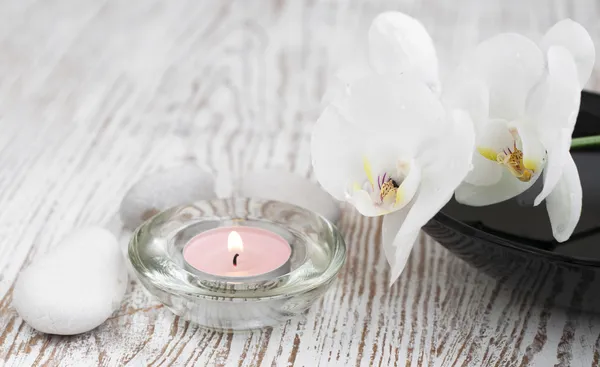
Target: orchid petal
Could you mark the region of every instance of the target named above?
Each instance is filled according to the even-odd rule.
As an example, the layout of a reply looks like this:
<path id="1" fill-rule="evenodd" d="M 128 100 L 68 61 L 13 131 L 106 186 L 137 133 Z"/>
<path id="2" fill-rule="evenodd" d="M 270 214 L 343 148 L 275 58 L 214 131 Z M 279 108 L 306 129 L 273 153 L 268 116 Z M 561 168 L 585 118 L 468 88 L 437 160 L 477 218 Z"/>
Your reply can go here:
<path id="1" fill-rule="evenodd" d="M 408 260 L 415 242 L 419 234 L 420 228 L 415 229 L 405 234 L 400 235 L 399 230 L 403 223 L 410 209 L 410 207 L 385 216 L 383 220 L 382 229 L 382 236 L 383 246 L 386 257 L 391 269 L 390 280 L 390 284 L 393 284 L 396 279 L 400 276 Z"/>
<path id="2" fill-rule="evenodd" d="M 345 66 L 338 70 L 328 84 L 321 101 L 322 106 L 327 106 L 327 104 L 340 100 L 340 97 L 347 93 L 350 85 L 356 81 L 369 75 L 372 71 L 369 66 L 363 63 L 353 63 Z"/>
<path id="3" fill-rule="evenodd" d="M 491 160 L 495 160 L 496 157 L 492 157 L 492 152 L 497 153 L 504 151 L 508 148 L 512 147 L 514 142 L 514 138 L 509 129 L 507 122 L 502 120 L 491 120 L 484 126 L 477 138 L 477 149 L 480 154 Z M 485 150 L 490 150 L 489 154 L 484 153 Z"/>
<path id="4" fill-rule="evenodd" d="M 539 205 L 555 188 L 555 187 L 563 175 L 564 166 L 570 156 L 569 151 L 571 140 L 571 131 L 568 129 L 562 129 L 561 132 L 555 140 L 551 144 L 547 144 L 548 154 L 548 162 L 544 170 L 544 186 L 542 191 L 536 198 L 534 202 L 535 206 Z"/>
<path id="5" fill-rule="evenodd" d="M 445 133 L 445 138 L 438 143 L 440 149 L 447 152 L 444 159 L 429 162 L 422 169 L 422 178 L 419 190 L 393 242 L 393 247 L 397 250 L 391 281 L 394 282 L 400 274 L 406 262 L 407 255 L 405 247 L 411 248 L 421 227 L 427 223 L 451 198 L 455 187 L 459 185 L 469 171 L 472 151 L 474 144 L 474 135 L 468 114 L 456 110 L 453 115 L 454 123 L 453 128 Z M 452 145 L 458 140 L 464 143 L 457 146 Z"/>
<path id="6" fill-rule="evenodd" d="M 455 198 L 459 203 L 472 206 L 485 206 L 495 204 L 512 198 L 522 193 L 531 187 L 540 176 L 539 174 L 533 176 L 531 180 L 527 182 L 523 182 L 517 179 L 508 171 L 504 170 L 501 178 L 496 184 L 489 186 L 477 186 L 466 183 L 461 184 L 457 189 L 455 193 Z"/>
<path id="7" fill-rule="evenodd" d="M 364 129 L 380 132 L 402 132 L 398 137 L 409 137 L 409 139 L 403 139 L 403 144 L 409 145 L 413 142 L 422 140 L 421 138 L 426 135 L 436 135 L 445 120 L 445 112 L 438 98 L 422 83 L 409 76 L 403 76 L 396 81 L 392 81 L 382 76 L 371 75 L 352 84 L 350 94 L 345 103 L 338 104 L 339 111 L 347 120 Z"/>
<path id="8" fill-rule="evenodd" d="M 419 233 L 420 228 L 428 222 L 451 198 L 454 189 L 463 179 L 469 170 L 472 151 L 474 144 L 474 135 L 468 113 L 456 110 L 453 114 L 454 125 L 449 126 L 436 146 L 447 153 L 442 160 L 427 151 L 420 157 L 420 161 L 423 165 L 421 174 L 422 178 L 418 193 L 410 204 L 401 210 L 384 217 L 383 230 L 384 251 L 392 269 L 390 282 L 392 283 L 399 277 L 405 266 L 413 245 Z M 457 142 L 462 142 L 457 146 L 453 146 Z"/>
<path id="9" fill-rule="evenodd" d="M 400 185 L 397 191 L 394 208 L 397 210 L 403 207 L 412 200 L 416 193 L 418 189 L 421 182 L 421 169 L 415 160 L 412 160 L 409 165 L 408 170 L 409 168 L 408 174 Z"/>
<path id="10" fill-rule="evenodd" d="M 483 80 L 487 85 L 490 91 L 490 117 L 508 120 L 513 120 L 522 115 L 525 107 L 525 100 L 531 89 L 539 80 L 543 73 L 545 65 L 544 56 L 536 44 L 529 39 L 520 35 L 507 33 L 498 35 L 479 44 L 475 50 L 468 55 L 460 66 L 457 74 L 467 79 L 477 78 Z M 461 79 L 457 75 L 456 79 Z"/>
<path id="11" fill-rule="evenodd" d="M 422 175 L 426 175 L 426 169 L 440 172 L 452 171 L 449 176 L 461 175 L 463 179 L 471 168 L 472 153 L 475 147 L 475 136 L 469 114 L 461 110 L 454 110 L 442 126 L 434 140 L 431 140 L 424 144 L 417 158 L 422 170 Z M 445 186 L 451 186 L 454 180 L 449 177 Z"/>
<path id="12" fill-rule="evenodd" d="M 489 90 L 483 82 L 478 80 L 473 80 L 454 83 L 449 83 L 449 87 L 444 90 L 442 97 L 445 105 L 452 110 L 457 109 L 464 110 L 468 112 L 476 132 L 478 134 L 488 121 L 489 109 Z"/>
<path id="13" fill-rule="evenodd" d="M 546 159 L 546 150 L 540 139 L 529 126 L 517 127 L 518 134 L 521 142 L 523 155 L 523 163 L 526 168 L 535 172 L 540 172 L 545 165 Z"/>
<path id="14" fill-rule="evenodd" d="M 580 218 L 582 206 L 582 189 L 577 168 L 572 158 L 569 154 L 564 165 L 563 174 L 554 189 L 546 199 L 546 205 L 555 239 L 560 242 L 568 240 L 572 234 Z"/>
<path id="15" fill-rule="evenodd" d="M 551 46 L 547 51 L 548 71 L 551 76 L 570 86 L 575 83 L 578 76 L 578 72 L 576 62 L 573 57 L 573 56 L 566 47 L 560 46 Z"/>
<path id="16" fill-rule="evenodd" d="M 503 168 L 497 163 L 483 157 L 478 151 L 473 154 L 472 162 L 473 168 L 464 179 L 465 182 L 471 184 L 479 186 L 489 186 L 497 183 L 501 179 Z"/>
<path id="17" fill-rule="evenodd" d="M 360 163 L 362 159 L 359 148 L 364 144 L 364 138 L 351 125 L 347 124 L 334 108 L 328 107 L 314 125 L 311 142 L 312 163 L 317 180 L 331 195 L 340 200 L 346 200 L 346 181 L 362 181 L 364 174 L 361 169 Z"/>
<path id="18" fill-rule="evenodd" d="M 421 22 L 405 14 L 398 12 L 386 12 L 377 16 L 372 23 L 369 32 L 369 54 L 370 64 L 377 73 L 384 75 L 399 76 L 405 73 L 414 73 L 433 90 L 439 90 L 438 71 L 438 62 L 433 41 Z"/>
<path id="19" fill-rule="evenodd" d="M 392 136 L 380 134 L 375 134 L 371 133 L 363 138 L 366 143 L 363 149 L 363 162 L 362 160 L 364 175 L 368 180 L 373 182 L 373 186 L 377 186 L 376 177 L 383 172 L 387 172 L 391 175 L 395 171 L 398 160 L 410 155 L 398 141 Z M 372 177 L 370 180 L 369 175 Z"/>
<path id="20" fill-rule="evenodd" d="M 540 131 L 550 131 L 563 128 L 573 128 L 579 111 L 580 101 L 581 96 L 577 77 L 577 73 L 575 63 L 571 56 L 570 52 L 565 48 L 560 46 L 552 46 L 548 51 L 548 78 L 533 91 L 527 106 L 527 114 L 528 118 L 534 121 Z"/>
<path id="21" fill-rule="evenodd" d="M 566 19 L 557 23 L 546 33 L 541 42 L 540 46 L 544 52 L 548 52 L 552 46 L 561 46 L 566 48 L 571 53 L 576 65 L 580 90 L 585 85 L 592 72 L 595 60 L 595 48 L 591 37 L 584 27 L 580 24 L 570 19 Z"/>
<path id="22" fill-rule="evenodd" d="M 351 196 L 347 199 L 360 213 L 362 215 L 368 217 L 372 217 L 381 215 L 386 214 L 374 205 L 371 196 L 364 190 L 358 190 L 353 192 Z"/>

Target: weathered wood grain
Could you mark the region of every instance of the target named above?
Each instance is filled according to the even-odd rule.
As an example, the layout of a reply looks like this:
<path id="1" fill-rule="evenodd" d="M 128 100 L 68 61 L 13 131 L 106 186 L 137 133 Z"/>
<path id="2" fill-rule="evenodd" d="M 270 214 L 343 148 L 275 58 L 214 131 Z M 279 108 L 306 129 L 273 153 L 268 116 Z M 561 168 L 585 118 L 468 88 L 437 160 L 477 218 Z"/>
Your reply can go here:
<path id="1" fill-rule="evenodd" d="M 181 320 L 153 300 L 134 282 L 120 310 L 96 330 L 74 337 L 47 336 L 31 330 L 11 307 L 12 287 L 20 269 L 53 245 L 76 226 L 109 223 L 125 191 L 137 178 L 155 169 L 193 160 L 217 172 L 236 177 L 251 168 L 281 166 L 310 177 L 309 137 L 330 72 L 361 46 L 365 30 L 373 16 L 382 10 L 399 9 L 419 17 L 432 33 L 444 65 L 452 65 L 467 47 L 496 32 L 511 30 L 535 36 L 558 20 L 569 16 L 585 25 L 596 41 L 600 40 L 600 5 L 596 0 L 412 1 L 239 1 L 23 1 L 0 1 L 0 259 L 0 366 L 172 365 L 283 366 L 598 366 L 600 357 L 600 323 L 596 316 L 554 310 L 551 298 L 539 292 L 540 279 L 523 279 L 523 290 L 514 289 L 475 271 L 423 235 L 415 248 L 403 277 L 390 288 L 388 268 L 379 245 L 380 220 L 364 218 L 347 208 L 339 225 L 349 245 L 349 259 L 334 288 L 303 317 L 271 330 L 229 335 L 204 330 Z M 600 72 L 597 68 L 588 87 L 600 89 Z M 577 284 L 565 284 L 554 292 L 576 293 Z"/>

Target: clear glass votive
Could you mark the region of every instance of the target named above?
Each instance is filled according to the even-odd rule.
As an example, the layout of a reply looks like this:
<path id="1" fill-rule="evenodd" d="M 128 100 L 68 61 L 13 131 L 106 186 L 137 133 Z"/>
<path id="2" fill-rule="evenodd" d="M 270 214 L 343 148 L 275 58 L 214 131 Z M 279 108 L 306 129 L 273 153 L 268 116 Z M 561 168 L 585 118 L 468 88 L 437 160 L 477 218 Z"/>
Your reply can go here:
<path id="1" fill-rule="evenodd" d="M 337 275 L 346 258 L 346 250 L 344 240 L 334 225 L 314 212 L 283 202 L 243 198 L 229 198 L 202 201 L 169 209 L 153 217 L 136 230 L 129 244 L 129 259 L 142 284 L 174 313 L 185 319 L 209 328 L 225 331 L 253 329 L 276 325 L 305 311 L 325 292 Z M 240 232 L 242 238 L 250 239 L 254 232 L 259 234 L 252 241 L 261 245 L 260 236 L 266 231 L 279 241 L 287 242 L 291 250 L 289 258 L 281 260 L 281 265 L 270 271 L 260 274 L 240 275 L 236 273 L 238 264 L 229 266 L 229 261 L 249 261 L 251 249 L 206 251 L 206 255 L 214 258 L 195 260 L 202 261 L 228 262 L 212 268 L 226 268 L 223 273 L 213 274 L 195 267 L 189 257 L 184 257 L 185 246 L 193 246 L 211 231 L 216 233 L 214 246 L 228 246 L 217 233 L 222 231 Z M 240 236 L 235 234 L 228 237 L 230 242 Z M 194 254 L 202 257 L 202 250 Z"/>

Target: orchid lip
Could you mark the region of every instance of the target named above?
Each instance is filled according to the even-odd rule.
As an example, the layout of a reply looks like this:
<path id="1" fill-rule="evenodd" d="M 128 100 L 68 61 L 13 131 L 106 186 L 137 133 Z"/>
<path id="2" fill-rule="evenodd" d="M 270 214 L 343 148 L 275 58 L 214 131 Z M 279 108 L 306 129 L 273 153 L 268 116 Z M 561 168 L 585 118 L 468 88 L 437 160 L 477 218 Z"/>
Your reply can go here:
<path id="1" fill-rule="evenodd" d="M 372 205 L 377 208 L 380 212 L 385 213 L 394 211 L 402 207 L 405 199 L 408 199 L 406 190 L 403 186 L 404 182 L 408 175 L 411 166 L 409 162 L 402 159 L 397 159 L 395 171 L 387 170 L 380 171 L 375 174 L 369 161 L 366 157 L 363 157 L 363 169 L 365 179 L 361 182 L 353 182 L 351 192 L 361 191 L 365 191 L 371 199 Z M 348 197 L 353 197 L 349 191 Z M 409 193 L 408 196 L 413 197 Z"/>
<path id="2" fill-rule="evenodd" d="M 525 158 L 522 150 L 517 146 L 517 142 L 521 140 L 516 129 L 511 127 L 509 130 L 514 139 L 512 146 L 503 148 L 502 151 L 498 152 L 490 148 L 477 147 L 477 151 L 486 159 L 494 161 L 503 166 L 516 178 L 523 182 L 528 182 L 535 176 L 537 169 L 537 163 L 531 159 Z"/>
<path id="3" fill-rule="evenodd" d="M 378 177 L 379 196 L 382 203 L 386 197 L 393 195 L 395 197 L 398 190 L 400 186 L 395 179 L 387 175 L 385 171 L 383 175 Z M 381 181 L 380 178 L 381 177 Z"/>
<path id="4" fill-rule="evenodd" d="M 400 185 L 402 184 L 403 180 L 396 179 L 386 172 L 377 176 L 377 185 L 372 185 L 369 179 L 365 180 L 362 185 L 356 182 L 352 186 L 353 191 L 362 190 L 367 191 L 372 198 L 375 205 L 379 206 L 385 204 L 387 198 L 394 198 L 394 205 L 398 203 L 398 199 L 403 195 L 400 195 L 401 191 Z"/>

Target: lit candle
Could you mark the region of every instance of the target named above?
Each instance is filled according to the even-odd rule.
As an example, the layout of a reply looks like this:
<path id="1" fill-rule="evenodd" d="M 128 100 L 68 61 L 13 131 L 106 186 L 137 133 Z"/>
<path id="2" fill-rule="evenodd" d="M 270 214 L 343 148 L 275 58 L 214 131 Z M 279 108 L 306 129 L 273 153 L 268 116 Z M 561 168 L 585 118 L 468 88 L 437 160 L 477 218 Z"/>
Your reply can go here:
<path id="1" fill-rule="evenodd" d="M 192 238 L 184 248 L 183 253 L 186 268 L 191 271 L 207 277 L 214 277 L 227 281 L 256 280 L 269 280 L 289 272 L 289 262 L 291 254 L 291 248 L 288 242 L 282 237 L 270 231 L 254 227 L 237 226 L 235 227 L 221 227 L 201 233 Z"/>

